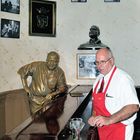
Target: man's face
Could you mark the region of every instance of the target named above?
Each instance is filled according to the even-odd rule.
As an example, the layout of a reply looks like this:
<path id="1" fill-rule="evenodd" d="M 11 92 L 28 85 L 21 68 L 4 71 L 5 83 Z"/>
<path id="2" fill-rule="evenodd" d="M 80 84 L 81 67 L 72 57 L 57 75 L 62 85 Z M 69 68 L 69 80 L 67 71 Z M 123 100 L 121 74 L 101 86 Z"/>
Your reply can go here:
<path id="1" fill-rule="evenodd" d="M 101 74 L 105 75 L 109 73 L 112 68 L 114 64 L 114 60 L 112 56 L 106 55 L 108 54 L 104 51 L 99 51 L 96 55 L 96 64 L 97 68 Z"/>
<path id="2" fill-rule="evenodd" d="M 53 70 L 57 68 L 59 61 L 57 57 L 53 55 L 54 56 L 49 56 L 47 59 L 47 65 L 50 70 Z"/>

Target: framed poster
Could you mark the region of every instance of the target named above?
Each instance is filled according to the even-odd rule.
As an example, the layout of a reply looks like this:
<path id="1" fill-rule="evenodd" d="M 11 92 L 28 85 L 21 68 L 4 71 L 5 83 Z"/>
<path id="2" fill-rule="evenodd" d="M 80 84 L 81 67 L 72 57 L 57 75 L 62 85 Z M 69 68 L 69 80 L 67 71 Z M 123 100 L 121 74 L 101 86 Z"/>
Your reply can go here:
<path id="1" fill-rule="evenodd" d="M 1 0 L 1 11 L 12 13 L 19 14 L 20 12 L 20 0 Z"/>
<path id="2" fill-rule="evenodd" d="M 6 38 L 20 38 L 20 22 L 18 21 L 7 19 L 1 19 L 1 37 Z"/>
<path id="3" fill-rule="evenodd" d="M 77 78 L 80 79 L 95 79 L 99 73 L 96 67 L 95 62 L 95 54 L 87 53 L 81 53 L 77 54 Z"/>
<path id="4" fill-rule="evenodd" d="M 30 0 L 29 11 L 29 35 L 36 36 L 42 36 L 55 37 L 56 35 L 56 2 L 52 1 L 40 0 Z"/>

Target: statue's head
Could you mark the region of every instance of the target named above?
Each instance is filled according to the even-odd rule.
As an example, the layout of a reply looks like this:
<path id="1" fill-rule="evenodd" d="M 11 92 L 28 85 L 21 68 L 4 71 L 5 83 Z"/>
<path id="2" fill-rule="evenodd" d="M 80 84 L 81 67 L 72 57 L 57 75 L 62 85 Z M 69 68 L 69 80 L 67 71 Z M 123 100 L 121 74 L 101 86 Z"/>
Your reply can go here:
<path id="1" fill-rule="evenodd" d="M 59 58 L 59 54 L 54 51 L 52 51 L 48 53 L 46 61 L 47 61 L 47 65 L 50 70 L 53 70 L 58 67 L 60 56 Z"/>
<path id="2" fill-rule="evenodd" d="M 89 37 L 92 38 L 97 38 L 100 34 L 100 30 L 98 26 L 92 25 L 94 26 L 91 26 L 89 33 Z"/>

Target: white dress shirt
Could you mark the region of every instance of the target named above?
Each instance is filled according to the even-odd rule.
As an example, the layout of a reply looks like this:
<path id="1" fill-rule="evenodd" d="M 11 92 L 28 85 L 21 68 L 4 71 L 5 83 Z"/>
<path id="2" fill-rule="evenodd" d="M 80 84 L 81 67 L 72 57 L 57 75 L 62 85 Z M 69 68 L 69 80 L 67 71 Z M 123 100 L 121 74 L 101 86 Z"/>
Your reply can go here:
<path id="1" fill-rule="evenodd" d="M 118 68 L 117 68 L 112 78 L 106 93 L 105 104 L 105 105 L 107 109 L 110 113 L 111 114 L 113 114 L 120 110 L 123 107 L 130 104 L 139 104 L 138 97 L 137 99 L 137 94 L 135 88 L 134 83 L 132 79 L 127 73 L 122 70 Z M 133 133 L 134 129 L 133 127 L 133 123 L 136 118 L 136 114 L 126 120 L 122 121 L 123 124 L 127 125 L 126 128 L 126 139 L 124 140 L 132 140 Z M 109 80 L 111 74 L 115 66 L 114 66 L 110 72 L 106 75 L 104 77 L 105 84 L 104 85 L 104 91 Z M 95 81 L 95 83 L 93 87 L 93 91 L 99 79 L 101 79 L 103 76 L 104 75 L 100 74 Z M 97 88 L 97 89 L 97 91 L 100 86 L 100 82 Z"/>

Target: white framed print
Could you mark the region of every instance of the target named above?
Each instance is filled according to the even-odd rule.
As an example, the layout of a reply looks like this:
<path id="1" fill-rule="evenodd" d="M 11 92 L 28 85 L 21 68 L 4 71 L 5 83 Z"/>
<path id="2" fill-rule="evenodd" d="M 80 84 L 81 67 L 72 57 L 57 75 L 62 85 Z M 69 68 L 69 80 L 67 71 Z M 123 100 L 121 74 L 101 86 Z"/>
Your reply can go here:
<path id="1" fill-rule="evenodd" d="M 77 78 L 80 79 L 95 79 L 99 73 L 95 64 L 95 58 L 96 60 L 95 55 L 94 53 L 78 53 L 77 56 Z"/>

